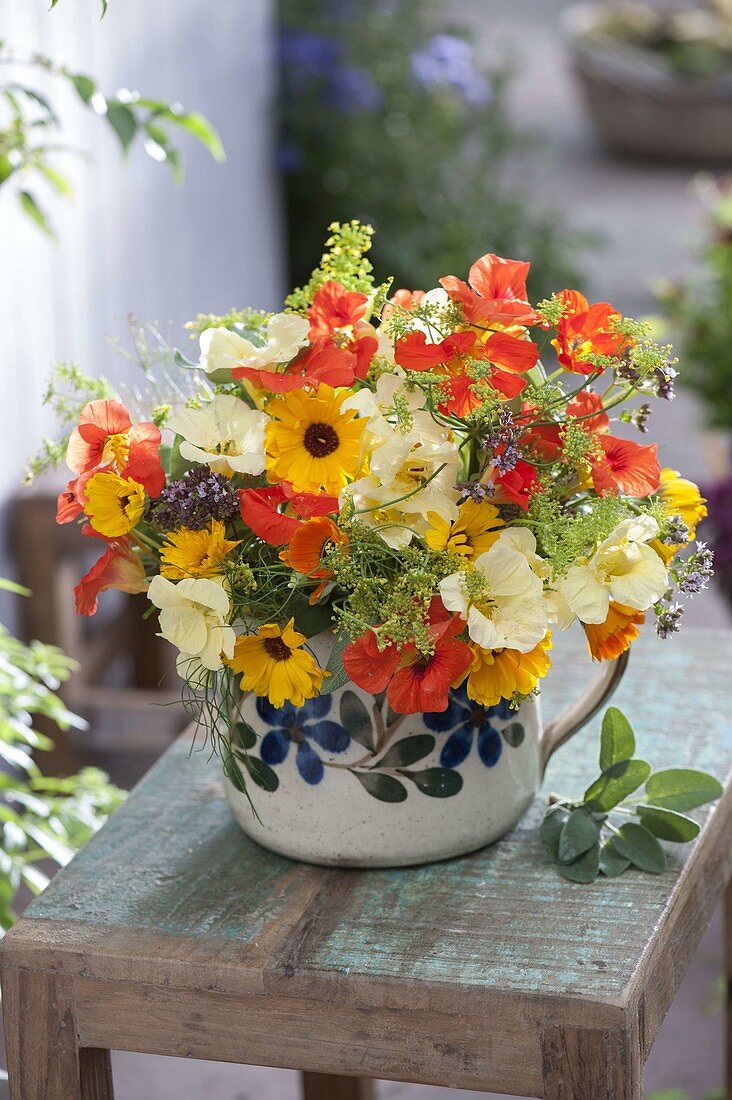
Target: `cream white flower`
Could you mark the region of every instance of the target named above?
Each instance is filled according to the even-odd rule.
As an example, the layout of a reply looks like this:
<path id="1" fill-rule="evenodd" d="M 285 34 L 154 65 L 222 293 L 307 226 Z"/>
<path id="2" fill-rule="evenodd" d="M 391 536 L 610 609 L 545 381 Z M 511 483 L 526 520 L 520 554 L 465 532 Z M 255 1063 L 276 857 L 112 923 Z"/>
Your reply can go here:
<path id="1" fill-rule="evenodd" d="M 549 623 L 556 626 L 561 630 L 567 630 L 577 618 L 562 594 L 558 591 L 553 581 L 551 565 L 536 552 L 536 538 L 528 528 L 517 526 L 508 528 L 502 534 L 504 544 L 522 553 L 533 571 L 545 584 L 544 595 L 547 605 Z"/>
<path id="2" fill-rule="evenodd" d="M 268 418 L 265 413 L 251 408 L 242 400 L 232 395 L 217 394 L 211 402 L 200 409 L 183 409 L 173 415 L 168 422 L 168 427 L 184 439 L 180 446 L 181 457 L 208 465 L 215 471 L 230 475 L 234 472 L 258 475 L 265 469 L 265 428 Z"/>
<path id="3" fill-rule="evenodd" d="M 599 624 L 606 621 L 610 599 L 639 611 L 644 611 L 661 598 L 668 584 L 666 567 L 656 552 L 646 543 L 658 535 L 659 529 L 656 520 L 649 516 L 640 516 L 621 522 L 600 545 L 591 557 L 572 566 L 557 587 L 571 609 L 583 623 Z"/>
<path id="4" fill-rule="evenodd" d="M 354 409 L 361 416 L 369 418 L 369 429 L 373 428 L 377 433 L 384 430 L 384 423 L 389 415 L 395 416 L 395 400 L 403 405 L 412 413 L 425 408 L 425 393 L 417 387 L 408 388 L 405 382 L 406 375 L 402 368 L 395 365 L 392 371 L 381 375 L 376 384 L 375 392 L 365 387 L 347 397 L 342 404 L 343 410 Z"/>
<path id="5" fill-rule="evenodd" d="M 448 610 L 457 612 L 466 620 L 471 639 L 485 649 L 513 649 L 525 653 L 533 649 L 546 635 L 548 623 L 548 607 L 543 595 L 542 581 L 531 568 L 523 551 L 515 548 L 507 532 L 502 532 L 489 550 L 477 558 L 472 569 L 459 571 L 445 578 L 440 584 L 442 600 Z"/>
<path id="6" fill-rule="evenodd" d="M 212 671 L 222 668 L 222 654 L 229 659 L 233 656 L 235 637 L 234 629 L 225 623 L 230 611 L 229 598 L 220 583 L 206 578 L 190 578 L 174 583 L 159 575 L 152 578 L 148 591 L 149 600 L 160 609 L 160 635 L 178 648 L 185 657 L 198 659 L 203 667 Z"/>
<path id="7" fill-rule="evenodd" d="M 428 415 L 417 412 L 414 417 L 414 428 L 403 433 L 379 416 L 371 425 L 372 449 L 369 475 L 358 480 L 346 488 L 341 495 L 342 502 L 348 496 L 352 499 L 361 521 L 375 528 L 388 545 L 398 549 L 409 544 L 415 534 L 423 534 L 429 527 L 428 513 L 435 512 L 450 523 L 458 517 L 458 492 L 455 487 L 459 465 L 459 454 L 456 446 Z"/>
<path id="8" fill-rule="evenodd" d="M 210 374 L 220 370 L 230 370 L 242 367 L 265 369 L 292 360 L 307 343 L 310 324 L 308 319 L 297 314 L 279 313 L 271 318 L 265 330 L 265 342 L 262 347 L 226 328 L 207 328 L 200 336 L 200 367 Z"/>

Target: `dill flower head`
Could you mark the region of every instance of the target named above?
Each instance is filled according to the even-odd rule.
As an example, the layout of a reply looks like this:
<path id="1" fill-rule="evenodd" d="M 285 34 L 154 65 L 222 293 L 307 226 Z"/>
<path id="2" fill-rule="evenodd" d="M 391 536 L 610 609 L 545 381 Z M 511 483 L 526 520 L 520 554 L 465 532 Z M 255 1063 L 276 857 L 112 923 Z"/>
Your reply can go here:
<path id="1" fill-rule="evenodd" d="M 239 545 L 239 541 L 226 540 L 225 524 L 218 520 L 211 520 L 208 528 L 197 530 L 184 528 L 168 533 L 167 540 L 161 551 L 161 575 L 172 580 L 179 580 L 188 577 L 210 577 L 219 576 L 223 571 L 223 563 L 229 552 Z"/>
<path id="2" fill-rule="evenodd" d="M 166 531 L 184 528 L 195 531 L 206 528 L 211 520 L 230 521 L 239 511 L 239 502 L 237 493 L 226 476 L 212 471 L 208 465 L 194 465 L 181 479 L 173 481 L 162 490 L 158 499 L 149 505 L 147 518 Z"/>

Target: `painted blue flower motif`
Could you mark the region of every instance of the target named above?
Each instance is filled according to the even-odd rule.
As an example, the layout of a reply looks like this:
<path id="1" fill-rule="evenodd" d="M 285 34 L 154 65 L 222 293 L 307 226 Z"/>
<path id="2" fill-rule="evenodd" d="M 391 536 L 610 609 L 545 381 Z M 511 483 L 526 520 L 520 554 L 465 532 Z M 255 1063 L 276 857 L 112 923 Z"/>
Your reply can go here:
<path id="1" fill-rule="evenodd" d="M 330 754 L 346 751 L 351 741 L 347 731 L 338 723 L 324 719 L 330 710 L 331 696 L 325 695 L 308 700 L 299 708 L 288 702 L 276 709 L 266 698 L 258 697 L 256 706 L 259 717 L 272 727 L 263 738 L 260 749 L 260 757 L 267 765 L 279 765 L 287 758 L 291 745 L 296 746 L 296 766 L 302 778 L 311 785 L 319 783 L 324 775 L 324 766 L 311 741 Z"/>
<path id="2" fill-rule="evenodd" d="M 508 701 L 503 699 L 494 707 L 483 707 L 468 699 L 465 686 L 451 692 L 447 709 L 443 712 L 432 712 L 424 715 L 425 726 L 434 732 L 442 733 L 451 731 L 441 751 L 440 765 L 447 768 L 456 768 L 466 759 L 476 738 L 479 757 L 486 767 L 494 767 L 502 754 L 502 736 L 492 723 L 492 719 L 505 721 L 511 713 Z"/>

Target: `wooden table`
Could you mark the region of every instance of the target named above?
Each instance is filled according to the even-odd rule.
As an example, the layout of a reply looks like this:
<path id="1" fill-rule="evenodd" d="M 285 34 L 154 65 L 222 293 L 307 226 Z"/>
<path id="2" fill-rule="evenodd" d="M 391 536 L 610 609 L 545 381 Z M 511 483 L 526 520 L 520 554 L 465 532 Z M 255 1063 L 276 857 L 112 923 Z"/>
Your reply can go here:
<path id="1" fill-rule="evenodd" d="M 202 752 L 190 759 L 183 739 L 167 752 L 112 820 L 33 905 L 4 941 L 2 956 L 3 1005 L 12 1100 L 110 1100 L 112 1093 L 109 1048 L 302 1069 L 306 1100 L 367 1100 L 375 1077 L 568 1100 L 634 1100 L 642 1096 L 642 1064 L 732 869 L 730 786 L 694 845 L 674 850 L 669 871 L 658 877 L 635 872 L 587 887 L 562 881 L 544 856 L 536 830 L 544 808 L 540 798 L 509 837 L 476 855 L 422 868 L 366 872 L 310 867 L 268 853 L 241 835 L 222 797 L 218 766 Z M 634 721 L 641 751 L 655 766 L 693 764 L 725 777 L 732 766 L 732 634 L 690 632 L 666 644 L 649 635 L 638 644 L 618 700 Z M 573 795 L 596 773 L 597 723 L 554 758 L 545 787 Z M 558 663 L 545 708 L 551 712 L 574 695 L 591 671 L 577 639 Z"/>

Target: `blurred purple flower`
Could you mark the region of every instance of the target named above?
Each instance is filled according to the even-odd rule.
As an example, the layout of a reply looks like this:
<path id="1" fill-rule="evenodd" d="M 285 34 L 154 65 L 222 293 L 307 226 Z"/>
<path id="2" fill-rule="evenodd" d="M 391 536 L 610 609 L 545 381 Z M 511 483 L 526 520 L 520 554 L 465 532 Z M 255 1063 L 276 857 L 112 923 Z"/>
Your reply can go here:
<path id="1" fill-rule="evenodd" d="M 482 106 L 491 100 L 491 88 L 489 82 L 476 70 L 473 60 L 473 50 L 470 43 L 456 36 L 444 34 L 437 34 L 432 37 L 423 48 L 413 52 L 411 58 L 411 68 L 414 78 L 425 87 L 448 85 L 457 89 L 467 102 L 474 106 Z"/>
<path id="2" fill-rule="evenodd" d="M 341 51 L 341 44 L 335 39 L 323 34 L 307 31 L 283 30 L 279 37 L 279 57 L 286 84 L 291 91 L 303 90 L 315 80 L 321 78 L 329 78 L 339 62 Z"/>
<path id="3" fill-rule="evenodd" d="M 364 69 L 351 66 L 338 67 L 332 72 L 330 81 L 332 97 L 335 107 L 345 115 L 376 110 L 383 105 L 383 95 L 381 91 L 374 83 L 368 72 Z"/>

